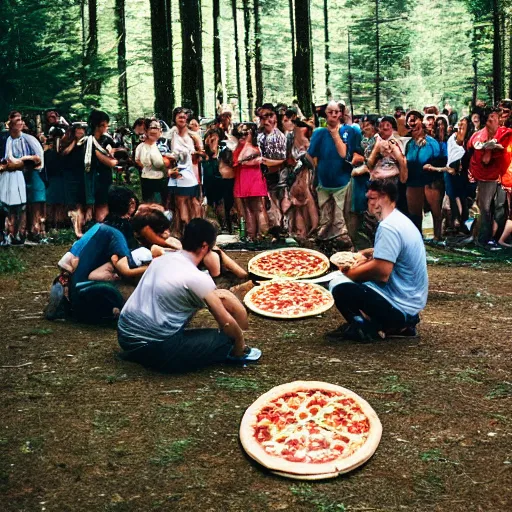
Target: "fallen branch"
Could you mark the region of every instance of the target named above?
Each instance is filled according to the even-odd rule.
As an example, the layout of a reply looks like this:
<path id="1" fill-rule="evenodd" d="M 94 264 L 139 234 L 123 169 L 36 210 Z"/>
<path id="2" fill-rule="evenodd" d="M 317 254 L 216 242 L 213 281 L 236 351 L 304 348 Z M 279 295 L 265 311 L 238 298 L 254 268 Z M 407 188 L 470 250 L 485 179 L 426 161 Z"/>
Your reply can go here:
<path id="1" fill-rule="evenodd" d="M 29 362 L 18 365 L 4 365 L 0 366 L 0 368 L 19 368 L 31 365 L 33 364 L 32 362 Z"/>

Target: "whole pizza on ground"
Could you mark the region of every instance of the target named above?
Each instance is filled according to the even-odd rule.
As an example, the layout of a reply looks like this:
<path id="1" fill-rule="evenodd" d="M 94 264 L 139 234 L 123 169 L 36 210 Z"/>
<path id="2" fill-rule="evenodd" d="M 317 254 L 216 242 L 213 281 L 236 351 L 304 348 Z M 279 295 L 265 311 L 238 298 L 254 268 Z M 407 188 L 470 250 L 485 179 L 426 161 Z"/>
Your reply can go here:
<path id="1" fill-rule="evenodd" d="M 240 440 L 248 455 L 264 466 L 283 476 L 302 479 L 312 479 L 329 478 L 354 469 L 364 463 L 372 456 L 379 444 L 382 432 L 382 426 L 376 413 L 366 401 L 350 390 L 336 385 L 315 381 L 296 381 L 275 387 L 260 397 L 245 411 L 240 428 Z"/>
<path id="2" fill-rule="evenodd" d="M 250 290 L 244 297 L 244 301 L 248 308 L 257 313 L 266 316 L 274 318 L 291 319 L 296 319 L 320 314 L 331 308 L 334 304 L 334 300 L 331 294 L 327 290 L 320 286 L 312 283 L 300 281 L 287 281 L 278 280 L 264 282 Z"/>
<path id="3" fill-rule="evenodd" d="M 329 269 L 330 265 L 329 259 L 323 254 L 317 251 L 300 248 L 289 248 L 285 249 L 278 249 L 258 254 L 249 261 L 248 270 L 255 275 L 267 278 L 302 279 L 319 276 L 323 274 Z"/>

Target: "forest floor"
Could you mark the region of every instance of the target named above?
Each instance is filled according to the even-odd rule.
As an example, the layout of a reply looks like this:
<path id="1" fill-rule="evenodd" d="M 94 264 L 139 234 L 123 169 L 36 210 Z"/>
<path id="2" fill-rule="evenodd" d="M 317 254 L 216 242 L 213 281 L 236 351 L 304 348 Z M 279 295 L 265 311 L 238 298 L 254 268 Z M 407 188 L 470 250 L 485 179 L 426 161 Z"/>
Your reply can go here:
<path id="1" fill-rule="evenodd" d="M 189 375 L 162 375 L 120 360 L 114 329 L 43 320 L 41 314 L 63 247 L 14 248 L 20 256 L 0 278 L 0 377 L 1 395 L 0 446 L 0 510 L 5 511 L 248 511 L 338 512 L 343 511 L 512 511 L 512 380 L 511 375 L 512 269 L 508 264 L 481 264 L 478 268 L 430 265 L 430 298 L 419 328 L 420 338 L 365 344 L 327 341 L 323 336 L 342 322 L 335 308 L 321 316 L 297 321 L 275 321 L 251 315 L 248 342 L 264 350 L 260 363 L 249 367 L 213 366 Z M 384 430 L 380 445 L 368 464 L 335 479 L 307 484 L 273 475 L 246 457 L 239 443 L 238 430 L 243 411 L 260 395 L 275 385 L 299 379 L 321 380 L 348 387 L 369 401 L 380 417 Z M 214 326 L 208 312 L 199 312 L 194 325 Z M 241 263 L 247 263 L 250 253 L 233 253 Z"/>

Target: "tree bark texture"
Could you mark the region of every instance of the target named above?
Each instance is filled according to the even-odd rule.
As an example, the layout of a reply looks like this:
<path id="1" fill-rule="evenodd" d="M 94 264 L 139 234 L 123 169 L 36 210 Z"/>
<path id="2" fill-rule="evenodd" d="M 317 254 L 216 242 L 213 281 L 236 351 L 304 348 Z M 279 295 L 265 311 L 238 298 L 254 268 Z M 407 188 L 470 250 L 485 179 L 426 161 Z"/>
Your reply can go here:
<path id="1" fill-rule="evenodd" d="M 195 115 L 203 116 L 204 94 L 204 81 L 202 59 L 202 25 L 200 5 L 199 0 L 179 0 L 182 35 L 182 104 L 192 109 Z"/>
<path id="2" fill-rule="evenodd" d="M 324 33 L 325 55 L 325 78 L 326 96 L 328 100 L 330 95 L 330 68 L 329 64 L 330 56 L 329 35 L 328 28 L 328 0 L 324 0 L 323 8 L 324 22 Z"/>
<path id="3" fill-rule="evenodd" d="M 169 122 L 171 121 L 173 107 L 175 100 L 174 92 L 173 73 L 172 37 L 171 26 L 171 9 L 170 0 L 150 0 L 151 16 L 152 52 L 152 56 L 154 79 L 155 105 L 155 114 L 160 117 Z"/>
<path id="4" fill-rule="evenodd" d="M 493 31 L 493 99 L 494 103 L 500 100 L 502 92 L 502 80 L 501 57 L 502 50 L 501 49 L 500 22 L 500 12 L 498 0 L 492 0 Z"/>
<path id="5" fill-rule="evenodd" d="M 310 9 L 309 0 L 295 0 L 295 23 L 296 31 L 297 49 L 293 64 L 294 73 L 296 77 L 297 91 L 297 98 L 301 109 L 306 117 L 312 116 L 312 71 L 311 62 Z"/>
<path id="6" fill-rule="evenodd" d="M 222 106 L 224 99 L 222 79 L 221 54 L 221 43 L 219 30 L 220 8 L 220 0 L 213 0 L 213 53 L 214 75 L 214 81 L 217 106 Z"/>
<path id="7" fill-rule="evenodd" d="M 259 0 L 254 0 L 254 25 L 255 37 L 254 41 L 255 51 L 255 73 L 256 95 L 256 106 L 258 107 L 263 104 L 263 88 L 262 65 L 261 35 L 260 12 Z"/>
<path id="8" fill-rule="evenodd" d="M 129 113 L 128 106 L 127 68 L 126 57 L 126 45 L 125 0 L 116 0 L 115 5 L 115 22 L 117 37 L 117 56 L 118 78 L 118 111 L 119 121 L 125 126 L 128 122 L 128 117 Z"/>
<path id="9" fill-rule="evenodd" d="M 251 16 L 249 6 L 249 0 L 243 0 L 244 24 L 244 40 L 245 56 L 246 78 L 247 97 L 248 105 L 248 119 L 252 120 L 254 113 L 254 98 L 252 82 L 252 74 L 251 57 L 250 44 Z"/>
<path id="10" fill-rule="evenodd" d="M 289 0 L 289 14 L 290 20 L 291 40 L 292 56 L 292 60 L 296 54 L 296 42 L 295 33 L 294 10 L 294 0 Z M 297 93 L 295 75 L 293 75 L 292 80 L 293 96 L 295 97 Z"/>
<path id="11" fill-rule="evenodd" d="M 97 0 L 88 0 L 88 32 L 85 59 L 86 84 L 84 88 L 84 94 L 88 95 L 99 96 L 101 92 L 101 80 L 98 75 L 98 38 L 97 15 Z"/>
<path id="12" fill-rule="evenodd" d="M 239 116 L 239 120 L 242 121 L 242 102 L 240 68 L 239 40 L 238 33 L 237 8 L 237 4 L 236 0 L 231 0 L 232 12 L 234 28 L 235 57 L 235 67 L 236 81 L 238 102 Z"/>

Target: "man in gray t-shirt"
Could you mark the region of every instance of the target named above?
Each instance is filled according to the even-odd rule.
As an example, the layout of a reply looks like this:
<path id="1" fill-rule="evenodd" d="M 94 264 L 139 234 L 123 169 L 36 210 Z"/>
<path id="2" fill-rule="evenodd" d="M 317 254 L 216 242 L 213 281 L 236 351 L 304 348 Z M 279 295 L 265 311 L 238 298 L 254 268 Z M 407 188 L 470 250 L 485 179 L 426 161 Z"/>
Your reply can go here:
<path id="1" fill-rule="evenodd" d="M 245 346 L 243 330 L 248 328 L 247 314 L 245 308 L 235 296 L 226 290 L 217 290 L 212 278 L 197 268 L 215 244 L 216 234 L 215 228 L 204 219 L 196 218 L 186 225 L 182 241 L 183 250 L 157 258 L 150 266 L 122 310 L 118 324 L 118 339 L 124 358 L 165 372 L 182 371 L 217 362 L 245 363 L 256 362 L 261 356 L 261 350 Z M 208 307 L 218 324 L 219 329 L 185 329 L 189 320 L 201 307 Z"/>
<path id="2" fill-rule="evenodd" d="M 426 264 L 426 253 L 421 235 L 410 220 L 395 208 L 398 192 L 396 184 L 392 179 L 371 181 L 367 195 L 369 209 L 379 220 L 373 254 L 371 258 L 345 272 L 346 279 L 341 282 L 331 282 L 331 290 L 338 308 L 348 322 L 348 326 L 343 326 L 343 337 L 367 341 L 383 336 L 415 336 L 420 311 L 426 306 L 428 291 L 428 278 Z"/>

